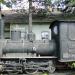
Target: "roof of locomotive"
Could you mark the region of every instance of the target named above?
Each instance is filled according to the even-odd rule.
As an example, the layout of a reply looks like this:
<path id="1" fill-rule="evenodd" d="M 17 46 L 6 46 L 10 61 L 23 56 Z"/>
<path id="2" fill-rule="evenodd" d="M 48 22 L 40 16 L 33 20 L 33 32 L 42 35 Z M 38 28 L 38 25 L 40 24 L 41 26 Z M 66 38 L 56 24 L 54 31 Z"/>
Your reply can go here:
<path id="1" fill-rule="evenodd" d="M 60 25 L 58 24 L 62 22 L 67 23 L 75 23 L 75 20 L 56 20 L 51 23 L 49 28 L 51 28 L 57 25 Z"/>

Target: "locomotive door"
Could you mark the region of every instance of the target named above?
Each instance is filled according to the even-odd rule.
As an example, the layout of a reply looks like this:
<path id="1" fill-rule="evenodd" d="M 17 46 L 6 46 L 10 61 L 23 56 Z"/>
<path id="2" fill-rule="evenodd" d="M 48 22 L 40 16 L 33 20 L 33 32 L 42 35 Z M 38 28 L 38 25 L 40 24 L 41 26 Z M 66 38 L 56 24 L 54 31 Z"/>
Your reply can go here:
<path id="1" fill-rule="evenodd" d="M 71 23 L 70 25 L 69 23 L 68 30 L 68 37 L 69 41 L 68 45 L 69 49 L 69 57 L 73 59 L 74 61 L 75 59 L 75 23 Z"/>

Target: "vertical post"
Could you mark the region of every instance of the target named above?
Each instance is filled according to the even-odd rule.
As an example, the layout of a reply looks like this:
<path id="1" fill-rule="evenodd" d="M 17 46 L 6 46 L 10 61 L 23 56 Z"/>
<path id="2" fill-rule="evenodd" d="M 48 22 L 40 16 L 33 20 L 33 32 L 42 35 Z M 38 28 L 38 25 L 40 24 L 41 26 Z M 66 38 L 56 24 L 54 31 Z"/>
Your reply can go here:
<path id="1" fill-rule="evenodd" d="M 2 17 L 1 22 L 1 39 L 4 39 L 4 19 Z"/>
<path id="2" fill-rule="evenodd" d="M 29 0 L 29 22 L 28 33 L 32 33 L 32 0 Z"/>
<path id="3" fill-rule="evenodd" d="M 1 38 L 1 2 L 0 4 L 0 40 Z"/>
<path id="4" fill-rule="evenodd" d="M 29 0 L 29 20 L 28 33 L 28 39 L 30 42 L 34 42 L 32 41 L 35 40 L 35 35 L 32 31 L 32 0 Z"/>
<path id="5" fill-rule="evenodd" d="M 1 2 L 0 5 L 0 39 L 3 39 L 4 37 L 4 22 L 1 12 Z"/>

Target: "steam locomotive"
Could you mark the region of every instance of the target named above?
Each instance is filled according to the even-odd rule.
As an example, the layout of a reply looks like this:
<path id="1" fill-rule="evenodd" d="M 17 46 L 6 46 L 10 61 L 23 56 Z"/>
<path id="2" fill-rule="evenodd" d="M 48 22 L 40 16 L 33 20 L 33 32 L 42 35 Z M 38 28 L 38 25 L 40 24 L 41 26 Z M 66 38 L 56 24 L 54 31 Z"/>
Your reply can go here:
<path id="1" fill-rule="evenodd" d="M 69 63 L 73 64 L 75 60 L 75 21 L 55 21 L 51 23 L 49 28 L 51 29 L 51 33 L 52 39 L 50 40 L 49 41 L 48 37 L 43 37 L 43 39 L 41 40 L 35 40 L 35 34 L 31 32 L 32 33 L 28 33 L 27 38 L 28 39 L 22 39 L 24 40 L 19 39 L 20 32 L 19 31 L 15 31 L 11 32 L 11 39 L 5 39 L 3 38 L 4 32 L 4 26 L 1 20 L 0 27 L 0 71 L 3 72 L 19 72 L 34 73 L 38 71 L 47 71 L 51 73 L 53 73 L 57 67 L 57 65 L 61 63 L 66 65 L 65 66 L 65 68 L 67 64 L 67 68 Z M 17 37 L 14 36 L 17 35 Z M 15 37 L 16 39 L 13 38 Z"/>

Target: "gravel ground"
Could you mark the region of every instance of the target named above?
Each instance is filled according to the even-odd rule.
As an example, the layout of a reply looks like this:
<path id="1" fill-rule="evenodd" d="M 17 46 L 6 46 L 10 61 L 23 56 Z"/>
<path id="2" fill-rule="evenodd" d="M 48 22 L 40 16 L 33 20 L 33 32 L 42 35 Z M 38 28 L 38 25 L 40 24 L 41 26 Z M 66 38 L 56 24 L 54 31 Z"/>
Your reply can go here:
<path id="1" fill-rule="evenodd" d="M 40 72 L 33 74 L 14 74 L 16 73 L 8 74 L 0 74 L 1 75 L 75 75 L 75 71 L 65 71 L 67 72 L 63 71 L 59 71 L 52 74 L 49 74 L 45 72 L 46 73 L 42 73 Z"/>
<path id="2" fill-rule="evenodd" d="M 59 73 L 47 74 L 39 73 L 35 73 L 37 74 L 0 74 L 1 75 L 75 75 L 75 73 Z"/>

